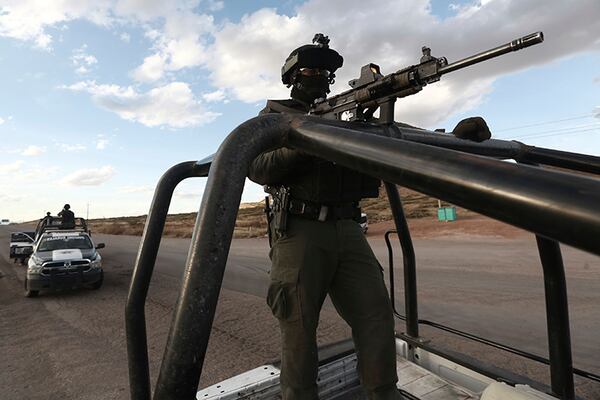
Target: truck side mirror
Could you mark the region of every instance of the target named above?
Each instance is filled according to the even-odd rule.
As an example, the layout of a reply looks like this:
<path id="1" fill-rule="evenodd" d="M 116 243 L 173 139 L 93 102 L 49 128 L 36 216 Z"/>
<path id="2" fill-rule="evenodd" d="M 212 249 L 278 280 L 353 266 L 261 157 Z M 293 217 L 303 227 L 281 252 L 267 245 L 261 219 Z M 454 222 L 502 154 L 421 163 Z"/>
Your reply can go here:
<path id="1" fill-rule="evenodd" d="M 105 247 L 105 243 L 100 243 L 98 244 L 97 244 L 95 248 L 98 249 L 106 248 Z"/>

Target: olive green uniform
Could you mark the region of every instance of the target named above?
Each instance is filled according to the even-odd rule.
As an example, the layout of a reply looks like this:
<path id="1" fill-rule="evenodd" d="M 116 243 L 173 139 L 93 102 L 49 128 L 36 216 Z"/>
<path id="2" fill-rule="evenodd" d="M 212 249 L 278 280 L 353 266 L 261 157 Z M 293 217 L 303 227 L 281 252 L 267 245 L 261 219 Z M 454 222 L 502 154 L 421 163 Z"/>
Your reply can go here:
<path id="1" fill-rule="evenodd" d="M 358 358 L 358 369 L 363 387 L 371 399 L 398 399 L 394 331 L 394 323 L 391 304 L 384 282 L 382 270 L 366 240 L 358 223 L 349 217 L 339 216 L 320 221 L 299 215 L 289 215 L 285 232 L 280 233 L 271 228 L 273 238 L 271 254 L 272 263 L 271 278 L 267 301 L 280 324 L 283 345 L 282 354 L 281 383 L 283 399 L 318 399 L 316 381 L 318 367 L 316 333 L 321 308 L 328 293 L 338 312 L 351 327 Z M 255 182 L 268 185 L 284 185 L 290 188 L 290 198 L 312 204 L 323 204 L 332 208 L 356 204 L 361 198 L 378 196 L 379 181 L 365 175 L 295 150 L 284 148 L 260 155 L 251 165 L 249 176 Z M 306 112 L 301 104 L 291 100 L 274 103 L 270 101 L 263 112 Z"/>

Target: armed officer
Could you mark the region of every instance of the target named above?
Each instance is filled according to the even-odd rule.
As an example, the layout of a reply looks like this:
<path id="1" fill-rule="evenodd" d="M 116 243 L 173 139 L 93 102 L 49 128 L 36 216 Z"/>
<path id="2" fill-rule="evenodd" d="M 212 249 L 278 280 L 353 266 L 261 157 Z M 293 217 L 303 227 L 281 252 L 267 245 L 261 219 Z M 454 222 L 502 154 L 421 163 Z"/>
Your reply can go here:
<path id="1" fill-rule="evenodd" d="M 281 385 L 283 400 L 318 399 L 316 382 L 318 366 L 316 334 L 320 311 L 328 293 L 341 317 L 351 326 L 358 359 L 358 368 L 362 385 L 370 399 L 398 399 L 393 315 L 381 268 L 366 240 L 357 221 L 361 214 L 358 203 L 362 198 L 377 197 L 380 184 L 379 180 L 294 149 L 283 148 L 261 154 L 250 166 L 249 178 L 262 185 L 273 195 L 272 217 L 270 224 L 272 247 L 270 254 L 272 265 L 267 302 L 280 325 L 282 341 Z M 306 113 L 315 99 L 325 98 L 335 77 L 335 71 L 342 66 L 343 58 L 328 46 L 329 38 L 317 33 L 312 44 L 299 47 L 290 54 L 282 69 L 282 82 L 291 88 L 291 100 L 269 101 L 262 113 Z"/>
<path id="2" fill-rule="evenodd" d="M 58 216 L 62 218 L 62 220 L 61 227 L 65 229 L 71 229 L 75 227 L 75 218 L 74 213 L 70 210 L 70 206 L 69 204 L 65 204 L 63 208 L 58 214 Z"/>

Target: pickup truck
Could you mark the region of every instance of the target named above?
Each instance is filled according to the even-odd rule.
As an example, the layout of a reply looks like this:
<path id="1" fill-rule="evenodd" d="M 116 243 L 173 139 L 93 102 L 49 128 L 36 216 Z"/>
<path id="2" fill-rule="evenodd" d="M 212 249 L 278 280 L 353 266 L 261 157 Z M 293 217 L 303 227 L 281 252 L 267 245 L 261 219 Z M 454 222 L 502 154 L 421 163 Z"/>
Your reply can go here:
<path id="1" fill-rule="evenodd" d="M 29 255 L 30 256 L 33 250 L 33 244 L 35 236 L 35 232 L 12 232 L 10 239 L 10 246 L 9 257 L 15 260 L 15 262 L 19 261 L 23 264 Z"/>
<path id="2" fill-rule="evenodd" d="M 84 286 L 88 286 L 94 289 L 98 289 L 102 286 L 103 280 L 102 258 L 97 250 L 106 247 L 102 242 L 95 246 L 87 232 L 75 231 L 51 231 L 42 233 L 36 240 L 28 264 L 25 282 L 25 297 L 36 297 L 42 289 L 67 289 Z"/>
<path id="3" fill-rule="evenodd" d="M 39 220 L 37 225 L 35 231 L 11 232 L 9 257 L 14 259 L 15 263 L 19 261 L 24 264 L 32 253 L 35 245 L 43 233 L 53 231 L 62 231 L 85 232 L 91 236 L 91 233 L 87 227 L 86 221 L 82 218 L 75 218 L 74 224 L 68 227 L 64 225 L 61 217 L 47 215 L 47 216 Z"/>

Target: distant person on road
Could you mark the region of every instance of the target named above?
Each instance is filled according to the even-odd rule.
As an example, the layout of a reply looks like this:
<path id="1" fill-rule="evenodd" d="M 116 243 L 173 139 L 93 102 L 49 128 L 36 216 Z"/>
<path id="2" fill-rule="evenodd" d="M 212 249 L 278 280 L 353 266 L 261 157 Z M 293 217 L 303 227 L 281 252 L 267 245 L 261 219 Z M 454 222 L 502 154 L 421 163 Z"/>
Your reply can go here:
<path id="1" fill-rule="evenodd" d="M 63 208 L 63 210 L 58 213 L 58 216 L 62 218 L 62 222 L 61 227 L 65 229 L 71 229 L 75 228 L 75 218 L 74 213 L 70 210 L 70 206 L 69 204 L 65 204 Z"/>

